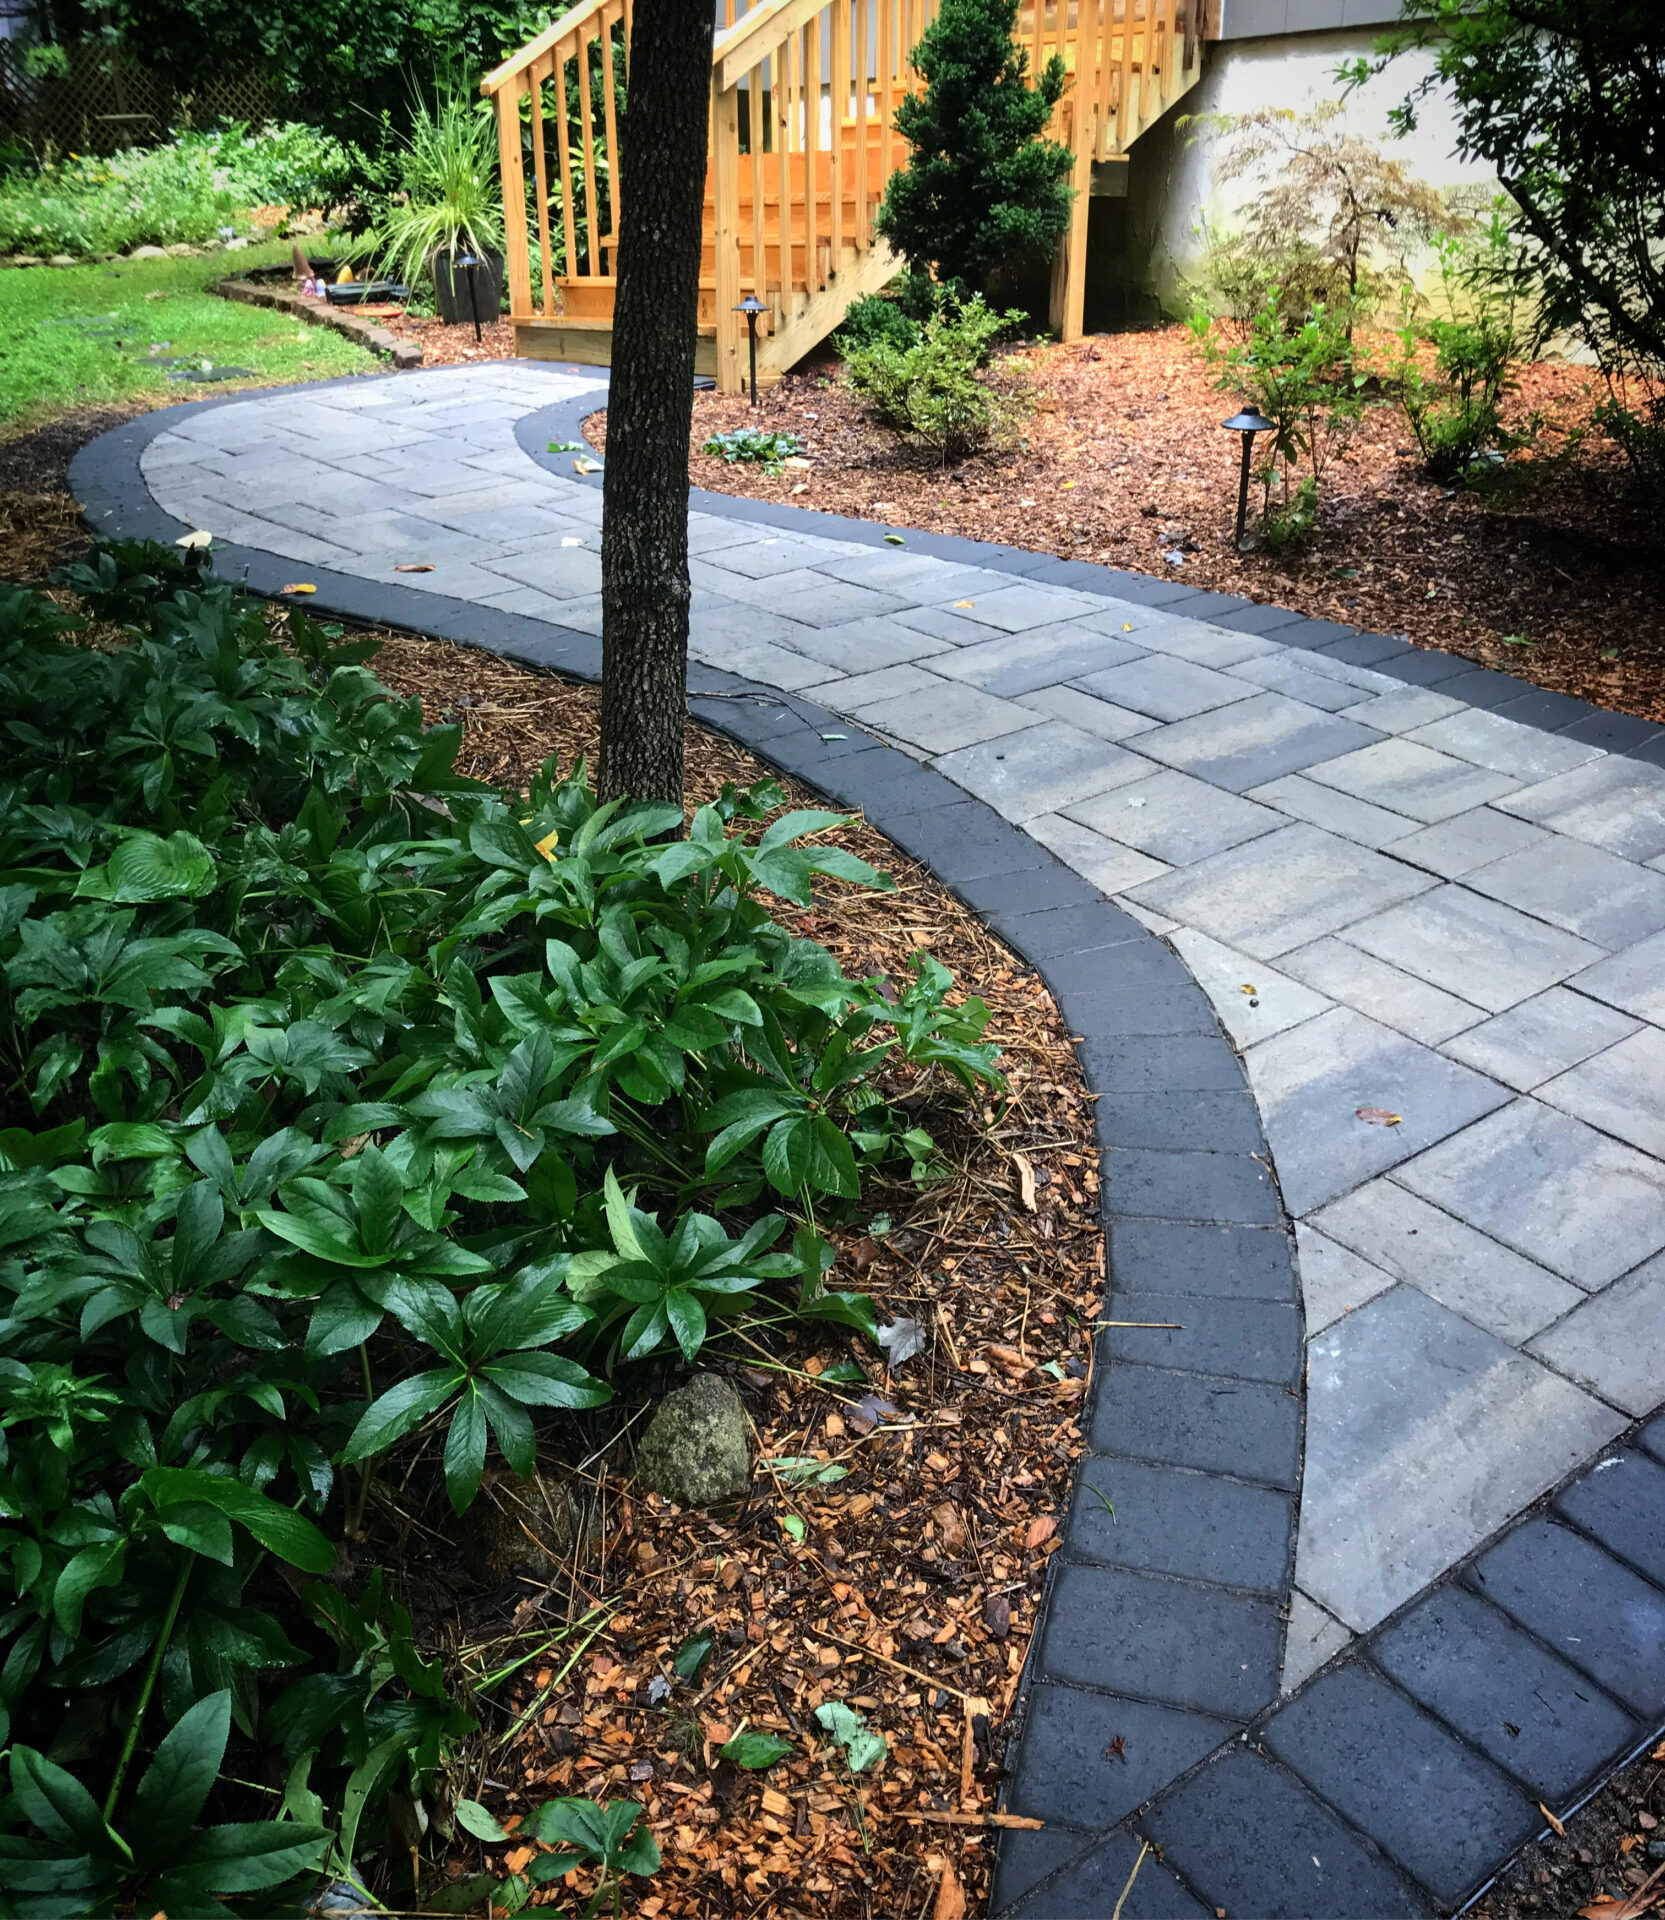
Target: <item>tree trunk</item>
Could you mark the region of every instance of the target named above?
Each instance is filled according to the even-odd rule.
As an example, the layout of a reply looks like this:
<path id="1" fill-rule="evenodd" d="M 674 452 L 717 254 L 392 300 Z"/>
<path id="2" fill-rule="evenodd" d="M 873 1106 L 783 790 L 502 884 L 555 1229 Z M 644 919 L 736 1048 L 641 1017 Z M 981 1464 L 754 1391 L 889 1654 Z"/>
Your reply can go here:
<path id="1" fill-rule="evenodd" d="M 682 802 L 689 592 L 687 540 L 688 470 L 714 10 L 710 0 L 635 0 L 626 113 L 620 132 L 620 231 L 605 469 L 602 562 L 604 682 L 599 780 L 601 797 Z"/>

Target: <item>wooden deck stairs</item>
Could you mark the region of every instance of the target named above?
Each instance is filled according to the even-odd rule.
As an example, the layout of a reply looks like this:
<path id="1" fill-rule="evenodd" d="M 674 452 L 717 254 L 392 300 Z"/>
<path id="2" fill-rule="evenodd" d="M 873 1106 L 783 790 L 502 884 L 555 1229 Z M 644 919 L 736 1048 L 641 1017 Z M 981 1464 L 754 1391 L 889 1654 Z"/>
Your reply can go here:
<path id="1" fill-rule="evenodd" d="M 747 332 L 735 304 L 754 292 L 768 310 L 759 320 L 759 381 L 770 384 L 835 329 L 853 300 L 884 287 L 900 264 L 871 224 L 890 175 L 908 155 L 893 125 L 897 101 L 922 84 L 907 57 L 936 10 L 936 0 L 726 0 L 714 42 L 696 369 L 730 393 L 744 387 Z M 481 83 L 496 112 L 507 224 L 507 279 L 518 355 L 602 365 L 610 361 L 616 236 L 628 210 L 618 206 L 608 157 L 617 152 L 617 107 L 610 73 L 625 78 L 632 0 L 582 0 Z M 1081 337 L 1091 166 L 1119 159 L 1200 77 L 1208 0 L 1025 0 L 1017 35 L 1035 73 L 1057 52 L 1071 76 L 1050 132 L 1075 155 L 1073 220 L 1055 259 L 1050 325 L 1065 340 Z"/>

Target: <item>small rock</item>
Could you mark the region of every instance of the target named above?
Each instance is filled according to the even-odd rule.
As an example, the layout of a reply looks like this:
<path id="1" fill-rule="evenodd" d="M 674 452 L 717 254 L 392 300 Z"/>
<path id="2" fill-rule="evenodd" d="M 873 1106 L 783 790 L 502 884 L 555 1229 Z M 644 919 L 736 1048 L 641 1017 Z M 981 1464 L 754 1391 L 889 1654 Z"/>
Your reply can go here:
<path id="1" fill-rule="evenodd" d="M 22 254 L 14 257 L 13 264 L 19 268 L 34 267 L 45 265 L 44 259 L 38 256 Z"/>
<path id="2" fill-rule="evenodd" d="M 749 1427 L 742 1401 L 728 1382 L 713 1374 L 699 1374 L 663 1400 L 649 1425 L 637 1455 L 637 1477 L 642 1485 L 682 1506 L 703 1507 L 740 1496 L 750 1479 Z"/>
<path id="3" fill-rule="evenodd" d="M 146 245 L 132 249 L 128 257 L 134 259 L 158 259 L 167 257 L 167 250 L 159 247 Z"/>
<path id="4" fill-rule="evenodd" d="M 60 252 L 50 257 L 48 264 L 53 267 L 58 268 L 72 267 L 78 263 L 74 257 Z"/>
<path id="5" fill-rule="evenodd" d="M 164 250 L 169 257 L 186 257 L 193 256 L 197 253 L 197 249 L 188 243 L 181 242 L 168 245 Z"/>
<path id="6" fill-rule="evenodd" d="M 558 1564 L 570 1558 L 574 1541 L 587 1530 L 588 1514 L 570 1485 L 541 1474 L 528 1483 L 505 1471 L 488 1476 L 471 1507 L 451 1522 L 452 1532 L 465 1559 L 483 1579 L 496 1585 L 523 1571 L 546 1575 L 551 1562 Z"/>
<path id="7" fill-rule="evenodd" d="M 226 250 L 244 250 L 249 243 L 245 237 L 235 237 L 225 242 Z"/>

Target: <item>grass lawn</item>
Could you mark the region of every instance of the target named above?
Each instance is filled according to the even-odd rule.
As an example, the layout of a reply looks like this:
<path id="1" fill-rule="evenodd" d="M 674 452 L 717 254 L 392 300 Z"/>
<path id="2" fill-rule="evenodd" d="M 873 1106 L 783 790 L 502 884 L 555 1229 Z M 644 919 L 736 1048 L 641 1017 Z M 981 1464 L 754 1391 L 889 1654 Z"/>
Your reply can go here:
<path id="1" fill-rule="evenodd" d="M 374 355 L 327 329 L 303 325 L 285 315 L 220 299 L 208 290 L 212 283 L 249 266 L 288 258 L 288 247 L 281 244 L 232 255 L 120 261 L 61 269 L 33 268 L 0 272 L 0 435 L 40 424 L 71 409 L 101 402 L 197 398 L 246 386 L 272 385 L 374 370 L 380 364 Z M 217 383 L 170 380 L 157 357 L 248 369 L 250 378 Z"/>

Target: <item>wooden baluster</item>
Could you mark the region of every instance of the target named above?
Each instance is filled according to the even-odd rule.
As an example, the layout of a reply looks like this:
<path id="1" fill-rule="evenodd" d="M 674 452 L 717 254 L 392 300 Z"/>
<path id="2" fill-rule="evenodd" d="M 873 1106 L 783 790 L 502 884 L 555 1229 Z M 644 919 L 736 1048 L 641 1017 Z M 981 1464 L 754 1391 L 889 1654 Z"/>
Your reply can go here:
<path id="1" fill-rule="evenodd" d="M 1097 64 L 1097 100 L 1095 157 L 1101 161 L 1109 158 L 1111 117 L 1113 24 L 1114 0 L 1099 0 L 1095 18 L 1095 56 Z"/>
<path id="2" fill-rule="evenodd" d="M 822 284 L 819 273 L 818 190 L 820 171 L 818 164 L 821 128 L 820 102 L 821 78 L 820 15 L 814 15 L 805 27 L 802 95 L 804 103 L 805 211 L 805 267 L 807 288 L 812 295 Z"/>
<path id="3" fill-rule="evenodd" d="M 845 183 L 851 174 L 844 145 L 844 126 L 850 85 L 851 51 L 849 27 L 851 0 L 832 0 L 829 16 L 830 55 L 829 108 L 830 127 L 829 180 L 831 199 L 830 265 L 834 275 L 840 270 L 845 242 Z"/>
<path id="4" fill-rule="evenodd" d="M 550 229 L 548 214 L 548 197 L 546 138 L 542 109 L 543 68 L 550 63 L 540 61 L 529 72 L 531 121 L 540 258 L 541 310 L 546 319 L 554 313 Z"/>
<path id="5" fill-rule="evenodd" d="M 855 106 L 856 166 L 856 226 L 855 243 L 864 252 L 871 243 L 868 136 L 870 124 L 869 107 L 869 48 L 873 19 L 869 0 L 853 0 L 856 42 L 859 50 L 855 62 L 856 97 Z"/>
<path id="6" fill-rule="evenodd" d="M 1138 0 L 1120 0 L 1123 9 L 1119 90 L 1117 109 L 1117 148 L 1119 152 L 1126 152 L 1130 136 L 1132 79 L 1135 37 L 1139 23 L 1136 17 Z"/>
<path id="7" fill-rule="evenodd" d="M 764 111 L 764 63 L 760 61 L 748 74 L 748 128 L 752 209 L 752 292 L 761 301 L 767 301 L 768 291 L 764 146 L 766 118 Z"/>
<path id="8" fill-rule="evenodd" d="M 740 299 L 738 88 L 722 86 L 720 73 L 714 73 L 712 83 L 712 156 L 717 372 L 718 391 L 734 395 L 742 390 L 745 369 L 739 344 L 744 330 L 743 316 L 733 311 Z"/>
<path id="9" fill-rule="evenodd" d="M 893 170 L 892 156 L 894 104 L 893 78 L 901 58 L 896 49 L 895 0 L 877 0 L 877 41 L 875 58 L 877 101 L 880 129 L 878 138 L 879 184 L 882 193 Z"/>
<path id="10" fill-rule="evenodd" d="M 578 89 L 584 169 L 584 203 L 585 239 L 583 273 L 587 278 L 600 275 L 599 254 L 599 212 L 595 181 L 593 126 L 593 107 L 588 56 L 589 34 L 586 22 L 577 35 Z"/>
<path id="11" fill-rule="evenodd" d="M 532 318 L 529 247 L 527 230 L 519 103 L 523 89 L 519 75 L 496 93 L 495 104 L 505 211 L 505 257 L 510 289 L 511 316 L 518 320 Z"/>
<path id="12" fill-rule="evenodd" d="M 563 278 L 570 278 L 578 273 L 574 203 L 574 187 L 565 84 L 567 53 L 562 47 L 554 49 L 553 77 L 556 97 L 557 153 L 560 181 L 565 261 Z"/>
<path id="13" fill-rule="evenodd" d="M 612 26 L 622 15 L 622 4 L 619 11 L 607 10 L 603 16 L 601 47 L 603 58 L 602 82 L 604 102 L 604 120 L 607 151 L 608 201 L 609 211 L 606 239 L 610 242 L 605 267 L 616 275 L 616 249 L 622 213 L 619 198 L 620 168 Z"/>

